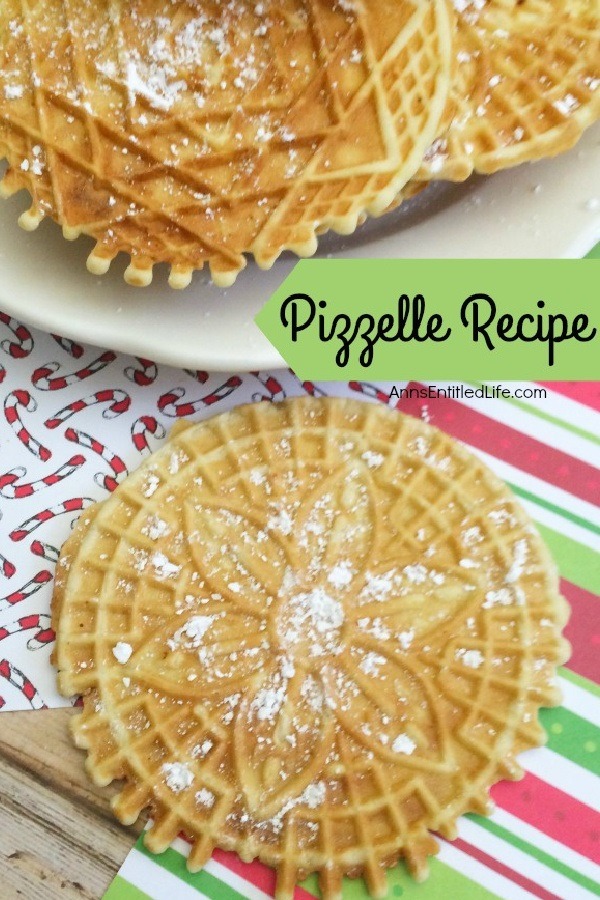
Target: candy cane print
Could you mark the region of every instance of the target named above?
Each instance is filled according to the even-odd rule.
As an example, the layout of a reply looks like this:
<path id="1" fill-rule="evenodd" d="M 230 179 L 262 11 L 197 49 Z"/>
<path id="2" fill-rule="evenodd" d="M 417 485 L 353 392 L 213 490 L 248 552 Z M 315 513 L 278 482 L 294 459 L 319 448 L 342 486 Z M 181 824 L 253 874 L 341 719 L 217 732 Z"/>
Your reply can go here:
<path id="1" fill-rule="evenodd" d="M 36 634 L 27 641 L 27 648 L 31 650 L 37 650 L 42 648 L 54 640 L 55 634 L 50 626 L 51 622 L 51 616 L 43 614 L 34 614 L 25 616 L 6 626 L 0 628 L 0 641 L 14 634 L 37 628 Z"/>
<path id="2" fill-rule="evenodd" d="M 295 372 L 291 369 L 289 369 L 290 374 L 297 380 L 301 387 L 308 395 L 316 397 L 322 397 L 327 396 L 325 391 L 315 385 L 313 382 L 309 381 L 300 382 Z"/>
<path id="3" fill-rule="evenodd" d="M 94 477 L 95 482 L 100 486 L 111 492 L 115 489 L 119 482 L 123 480 L 128 474 L 124 461 L 118 456 L 111 451 L 103 444 L 92 436 L 84 432 L 71 428 L 67 428 L 65 432 L 65 438 L 70 441 L 78 444 L 91 450 L 100 456 L 110 467 L 114 471 L 114 476 L 97 473 Z"/>
<path id="4" fill-rule="evenodd" d="M 6 374 L 6 369 L 0 363 L 0 384 L 4 381 Z"/>
<path id="5" fill-rule="evenodd" d="M 64 407 L 44 422 L 45 426 L 50 429 L 54 429 L 75 414 L 96 404 L 108 402 L 108 406 L 101 414 L 106 419 L 118 417 L 129 409 L 131 402 L 131 398 L 126 392 L 116 389 L 112 390 L 107 389 L 98 391 L 89 396 L 73 402 Z"/>
<path id="6" fill-rule="evenodd" d="M 6 499 L 21 499 L 30 496 L 38 491 L 56 484 L 73 474 L 86 461 L 84 456 L 76 454 L 54 472 L 36 481 L 18 484 L 16 483 L 28 473 L 24 467 L 16 467 L 0 476 L 0 495 Z"/>
<path id="7" fill-rule="evenodd" d="M 80 512 L 94 503 L 94 499 L 84 497 L 70 499 L 59 504 L 42 510 L 23 522 L 20 526 L 12 531 L 9 535 L 10 539 L 16 542 L 23 540 L 30 534 L 46 522 L 51 520 L 58 516 L 68 513 L 73 513 Z"/>
<path id="8" fill-rule="evenodd" d="M 31 579 L 18 590 L 0 599 L 0 612 L 4 612 L 16 604 L 26 599 L 34 594 L 38 591 L 46 584 L 52 580 L 52 574 L 47 570 L 40 571 Z"/>
<path id="9" fill-rule="evenodd" d="M 384 391 L 371 384 L 361 382 L 351 381 L 347 386 L 352 390 L 361 393 L 365 396 L 378 401 L 386 405 L 390 405 L 390 395 Z"/>
<path id="10" fill-rule="evenodd" d="M 46 560 L 53 563 L 57 563 L 60 555 L 60 550 L 52 545 L 35 539 L 32 543 L 30 548 L 33 554 Z"/>
<path id="11" fill-rule="evenodd" d="M 309 396 L 316 397 L 323 397 L 327 396 L 325 391 L 318 387 L 312 382 L 306 381 L 301 383 L 302 388 Z"/>
<path id="12" fill-rule="evenodd" d="M 205 384 L 209 377 L 209 372 L 202 370 L 198 370 L 184 369 L 184 372 L 189 375 L 195 380 L 201 384 Z"/>
<path id="13" fill-rule="evenodd" d="M 46 707 L 39 694 L 29 679 L 15 666 L 5 659 L 0 660 L 0 677 L 4 678 L 21 692 L 22 695 L 26 698 L 33 709 L 44 709 Z"/>
<path id="14" fill-rule="evenodd" d="M 23 424 L 18 411 L 20 406 L 28 412 L 36 412 L 38 404 L 28 391 L 17 389 L 8 394 L 4 401 L 4 414 L 7 421 L 24 447 L 43 462 L 51 458 L 52 452 L 33 437 L 29 431 Z"/>
<path id="15" fill-rule="evenodd" d="M 0 553 L 0 570 L 5 578 L 9 579 L 15 574 L 16 570 L 16 566 L 12 563 L 4 556 Z"/>
<path id="16" fill-rule="evenodd" d="M 139 369 L 132 366 L 125 368 L 124 373 L 129 380 L 139 386 L 149 386 L 155 381 L 158 371 L 156 364 L 152 361 L 140 357 L 136 357 L 140 365 Z"/>
<path id="17" fill-rule="evenodd" d="M 231 376 L 224 384 L 198 400 L 181 403 L 176 402 L 184 396 L 185 388 L 175 388 L 161 396 L 158 401 L 158 407 L 161 412 L 170 417 L 184 417 L 193 415 L 204 406 L 212 405 L 232 394 L 242 383 L 242 379 L 238 376 Z"/>
<path id="18" fill-rule="evenodd" d="M 83 346 L 70 339 L 62 337 L 58 335 L 52 334 L 52 338 L 57 342 L 60 347 L 66 351 L 69 355 L 75 359 L 80 359 L 84 352 Z"/>
<path id="19" fill-rule="evenodd" d="M 82 381 L 104 368 L 116 359 L 116 354 L 111 351 L 107 351 L 88 365 L 75 372 L 64 376 L 50 377 L 59 369 L 61 364 L 57 362 L 50 362 L 36 369 L 32 376 L 32 384 L 41 391 L 50 391 L 63 389 L 68 386 Z"/>
<path id="20" fill-rule="evenodd" d="M 4 555 L 0 554 L 0 571 L 5 578 L 9 579 L 15 574 L 16 570 L 16 566 L 5 557 Z M 0 509 L 0 520 L 2 517 L 2 512 Z"/>
<path id="21" fill-rule="evenodd" d="M 23 325 L 11 317 L 4 313 L 0 312 L 0 322 L 4 323 L 12 332 L 17 340 L 17 342 L 6 339 L 0 342 L 0 347 L 9 355 L 15 359 L 19 359 L 27 357 L 31 352 L 33 348 L 33 339 L 29 330 Z"/>
<path id="22" fill-rule="evenodd" d="M 166 435 L 165 429 L 154 417 L 148 416 L 142 416 L 134 422 L 131 428 L 131 436 L 133 444 L 140 454 L 147 455 L 151 453 L 151 449 L 148 440 L 148 434 L 151 434 L 159 440 L 163 439 Z"/>
<path id="23" fill-rule="evenodd" d="M 257 371 L 253 371 L 249 373 L 254 376 L 265 389 L 267 391 L 267 395 L 256 393 L 252 395 L 252 401 L 257 402 L 263 400 L 273 400 L 285 398 L 286 394 L 280 382 L 273 376 L 267 373 L 262 373 Z"/>

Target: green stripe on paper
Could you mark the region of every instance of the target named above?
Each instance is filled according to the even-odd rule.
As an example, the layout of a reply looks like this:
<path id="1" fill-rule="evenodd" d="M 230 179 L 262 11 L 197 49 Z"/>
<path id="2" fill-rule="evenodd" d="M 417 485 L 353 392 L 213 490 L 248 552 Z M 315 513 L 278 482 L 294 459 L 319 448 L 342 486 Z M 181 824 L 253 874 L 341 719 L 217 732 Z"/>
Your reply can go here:
<path id="1" fill-rule="evenodd" d="M 559 671 L 560 676 L 588 692 L 596 696 L 600 697 L 600 685 L 582 676 L 568 668 L 562 666 Z"/>
<path id="2" fill-rule="evenodd" d="M 586 258 L 593 259 L 600 259 L 600 242 L 588 255 Z"/>
<path id="3" fill-rule="evenodd" d="M 481 885 L 434 857 L 429 859 L 430 875 L 425 885 L 414 881 L 409 874 L 404 864 L 400 863 L 386 873 L 388 882 L 388 900 L 425 900 L 450 900 L 454 898 L 462 900 L 498 900 L 498 895 L 492 893 Z M 343 888 L 343 900 L 368 900 L 369 896 L 363 879 L 344 879 Z M 313 875 L 300 885 L 315 898 L 320 896 L 317 885 L 317 877 Z"/>
<path id="4" fill-rule="evenodd" d="M 315 897 L 320 897 L 320 893 L 318 887 L 318 881 L 317 876 L 313 874 L 299 884 L 305 891 Z M 364 897 L 367 898 L 366 890 L 365 892 Z"/>
<path id="5" fill-rule="evenodd" d="M 589 441 L 600 445 L 600 437 L 596 434 L 550 414 L 537 407 L 531 405 L 525 401 L 512 397 L 508 398 L 499 398 L 504 402 L 521 409 L 525 412 L 552 424 L 560 427 Z M 483 382 L 467 382 L 473 386 L 480 387 L 484 386 Z"/>
<path id="6" fill-rule="evenodd" d="M 600 729 L 592 723 L 563 707 L 548 709 L 541 709 L 539 715 L 541 723 L 548 735 L 547 747 L 553 751 L 595 774 L 600 776 Z"/>
<path id="7" fill-rule="evenodd" d="M 148 895 L 131 883 L 120 876 L 116 875 L 105 894 L 103 895 L 102 900 L 152 900 Z"/>
<path id="8" fill-rule="evenodd" d="M 211 900 L 245 900 L 244 896 L 229 885 L 205 870 L 193 874 L 186 868 L 186 857 L 172 848 L 167 849 L 164 853 L 155 855 L 148 850 L 140 839 L 136 845 L 137 849 L 154 863 L 169 872 L 175 877 L 202 893 Z"/>
<path id="9" fill-rule="evenodd" d="M 492 820 L 483 818 L 476 815 L 468 814 L 467 817 L 477 824 L 477 825 L 543 864 L 597 895 L 600 896 L 600 884 L 587 876 L 578 872 L 544 851 L 519 837 Z"/>
<path id="10" fill-rule="evenodd" d="M 598 554 L 589 548 L 564 535 L 560 534 L 536 521 L 538 529 L 557 565 L 562 576 L 576 585 L 596 595 L 600 595 L 600 567 Z"/>
<path id="11" fill-rule="evenodd" d="M 558 506 L 553 503 L 518 486 L 511 482 L 507 482 L 514 493 L 521 498 L 527 500 L 560 516 L 595 534 L 600 536 L 600 526 L 570 511 Z"/>

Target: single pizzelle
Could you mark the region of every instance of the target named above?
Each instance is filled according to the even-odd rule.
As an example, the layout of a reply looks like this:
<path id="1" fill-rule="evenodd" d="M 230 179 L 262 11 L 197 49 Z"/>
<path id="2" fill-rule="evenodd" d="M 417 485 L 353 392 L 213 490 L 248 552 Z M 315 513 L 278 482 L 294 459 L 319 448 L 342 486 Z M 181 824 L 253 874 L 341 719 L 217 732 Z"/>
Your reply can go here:
<path id="1" fill-rule="evenodd" d="M 53 606 L 59 686 L 64 695 L 84 694 L 84 712 L 72 720 L 76 744 L 88 751 L 88 769 L 96 784 L 125 780 L 112 806 L 121 821 L 131 824 L 146 807 L 154 820 L 144 839 L 151 851 L 162 852 L 181 831 L 193 842 L 187 865 L 193 872 L 204 866 L 215 846 L 236 851 L 244 861 L 257 857 L 278 870 L 277 899 L 290 900 L 296 882 L 317 871 L 324 900 L 340 898 L 343 875 L 363 876 L 373 897 L 388 896 L 385 869 L 403 857 L 417 880 L 427 877 L 427 857 L 438 849 L 432 831 L 454 838 L 457 818 L 467 811 L 490 812 L 489 787 L 500 779 L 521 776 L 515 755 L 544 741 L 537 708 L 559 702 L 554 673 L 569 651 L 560 634 L 568 609 L 559 593 L 557 572 L 533 526 L 508 489 L 483 464 L 452 439 L 423 422 L 377 405 L 348 400 L 306 398 L 242 407 L 202 423 L 177 425 L 169 441 L 100 504 L 85 513 L 60 555 Z"/>
<path id="2" fill-rule="evenodd" d="M 451 122 L 428 150 L 416 178 L 426 181 L 433 179 L 464 180 L 474 171 L 485 174 L 558 154 L 572 147 L 584 131 L 600 117 L 600 0 L 454 0 L 457 22 L 454 53 L 457 63 L 445 118 Z"/>
<path id="3" fill-rule="evenodd" d="M 150 283 L 154 263 L 170 264 L 172 287 L 186 287 L 194 271 L 208 264 L 215 284 L 229 286 L 252 253 L 261 267 L 269 267 L 285 248 L 303 256 L 315 253 L 318 233 L 329 228 L 349 234 L 364 214 L 381 212 L 415 173 L 437 132 L 450 87 L 452 20 L 446 0 L 266 0 L 262 3 L 165 0 L 83 0 L 75 5 L 64 0 L 0 0 L 0 158 L 6 157 L 10 166 L 0 188 L 5 196 L 25 187 L 33 202 L 20 221 L 24 228 L 34 229 L 45 215 L 57 220 L 68 239 L 86 233 L 97 240 L 87 265 L 94 274 L 104 274 L 119 251 L 131 256 L 125 279 L 138 286 Z"/>

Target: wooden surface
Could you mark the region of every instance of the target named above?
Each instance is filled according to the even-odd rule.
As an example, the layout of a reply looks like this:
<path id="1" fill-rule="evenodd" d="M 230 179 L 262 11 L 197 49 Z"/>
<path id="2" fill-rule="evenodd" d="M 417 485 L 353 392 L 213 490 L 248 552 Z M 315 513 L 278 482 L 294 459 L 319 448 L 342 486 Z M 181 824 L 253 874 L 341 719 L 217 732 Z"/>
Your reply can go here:
<path id="1" fill-rule="evenodd" d="M 2 713 L 0 721 L 0 900 L 55 900 L 99 900 L 133 844 L 141 827 L 125 828 L 115 820 L 109 806 L 114 787 L 103 789 L 93 786 L 84 769 L 84 753 L 73 748 L 68 728 L 69 717 L 77 713 L 70 708 L 16 713 Z"/>

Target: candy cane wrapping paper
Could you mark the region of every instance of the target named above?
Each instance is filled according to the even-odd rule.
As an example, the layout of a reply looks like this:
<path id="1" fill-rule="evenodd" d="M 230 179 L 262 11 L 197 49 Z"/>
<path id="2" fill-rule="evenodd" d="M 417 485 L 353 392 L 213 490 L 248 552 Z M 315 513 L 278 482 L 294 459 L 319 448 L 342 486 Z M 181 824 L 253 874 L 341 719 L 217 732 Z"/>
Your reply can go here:
<path id="1" fill-rule="evenodd" d="M 0 708 L 4 711 L 66 705 L 57 692 L 49 659 L 53 638 L 48 621 L 54 569 L 60 548 L 83 509 L 107 496 L 139 462 L 165 439 L 172 424 L 182 416 L 198 420 L 242 403 L 276 400 L 295 393 L 321 394 L 329 388 L 300 382 L 290 372 L 218 374 L 159 366 L 149 360 L 88 347 L 68 339 L 35 331 L 0 312 Z M 356 394 L 357 386 L 335 387 L 336 393 Z"/>

